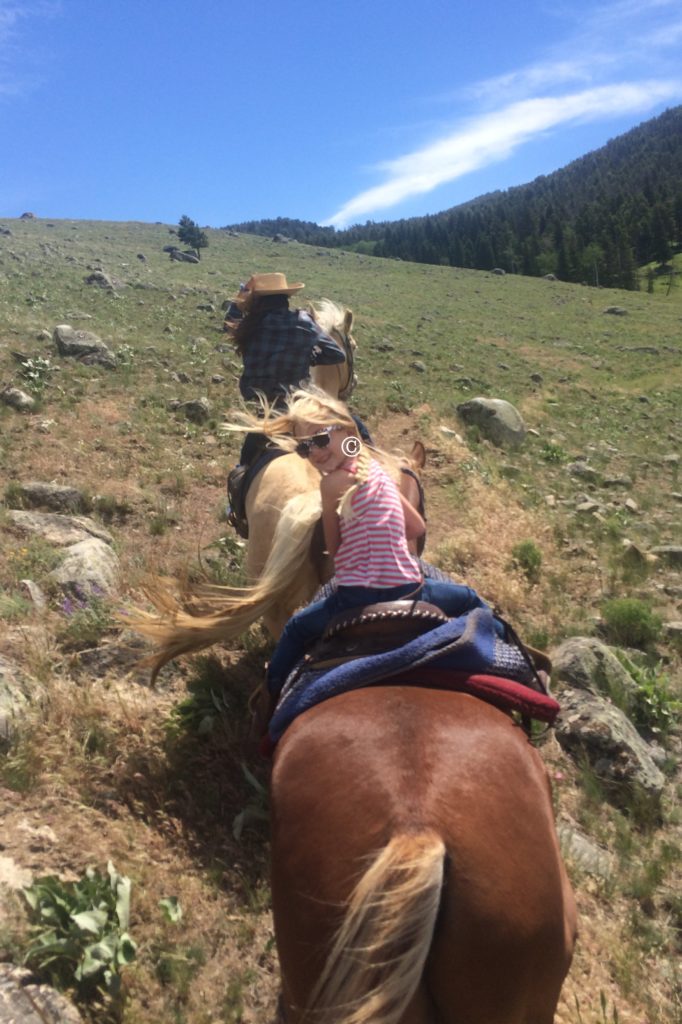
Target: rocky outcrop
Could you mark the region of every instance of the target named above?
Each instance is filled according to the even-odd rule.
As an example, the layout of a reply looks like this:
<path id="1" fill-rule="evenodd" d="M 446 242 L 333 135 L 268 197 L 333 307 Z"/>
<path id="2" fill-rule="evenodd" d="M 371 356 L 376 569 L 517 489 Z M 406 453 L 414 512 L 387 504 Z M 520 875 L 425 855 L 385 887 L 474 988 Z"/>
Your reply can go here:
<path id="1" fill-rule="evenodd" d="M 502 448 L 516 448 L 522 444 L 526 433 L 524 421 L 516 408 L 505 400 L 478 397 L 457 406 L 457 414 L 465 425 L 478 427 L 483 437 Z"/>
<path id="2" fill-rule="evenodd" d="M 34 398 L 19 388 L 11 386 L 5 386 L 0 391 L 0 401 L 4 404 L 9 406 L 19 412 L 31 412 L 35 407 L 36 403 Z"/>
<path id="3" fill-rule="evenodd" d="M 74 1005 L 55 989 L 42 983 L 27 969 L 3 962 L 0 966 L 0 1023 L 5 1024 L 82 1024 L 83 1019 Z"/>
<path id="4" fill-rule="evenodd" d="M 666 779 L 656 765 L 646 743 L 639 735 L 624 713 L 604 698 L 587 691 L 566 688 L 558 695 L 562 710 L 555 724 L 556 737 L 562 747 L 576 759 L 586 759 L 614 802 L 624 804 L 644 798 L 654 811 L 657 807 Z"/>
<path id="5" fill-rule="evenodd" d="M 74 358 L 87 365 L 97 365 L 110 369 L 116 368 L 117 364 L 116 358 L 109 348 L 96 334 L 83 330 L 76 330 L 69 325 L 63 324 L 55 327 L 53 334 L 53 339 L 60 355 L 67 358 Z"/>

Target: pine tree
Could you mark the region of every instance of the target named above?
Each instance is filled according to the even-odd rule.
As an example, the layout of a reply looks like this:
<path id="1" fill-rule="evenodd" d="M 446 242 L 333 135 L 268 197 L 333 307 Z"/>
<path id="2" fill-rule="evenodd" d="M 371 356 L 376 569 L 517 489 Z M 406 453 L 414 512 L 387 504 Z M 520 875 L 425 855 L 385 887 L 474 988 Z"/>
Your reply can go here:
<path id="1" fill-rule="evenodd" d="M 199 259 L 201 258 L 200 250 L 208 246 L 208 240 L 205 232 L 190 218 L 184 214 L 180 219 L 177 234 L 180 241 L 192 248 Z"/>

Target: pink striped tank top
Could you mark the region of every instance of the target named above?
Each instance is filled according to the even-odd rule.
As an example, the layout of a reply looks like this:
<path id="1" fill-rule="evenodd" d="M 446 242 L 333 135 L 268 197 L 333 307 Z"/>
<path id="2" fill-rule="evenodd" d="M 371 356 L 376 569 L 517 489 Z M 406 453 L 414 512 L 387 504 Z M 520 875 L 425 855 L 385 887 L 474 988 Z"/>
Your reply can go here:
<path id="1" fill-rule="evenodd" d="M 397 486 L 376 461 L 372 459 L 367 481 L 357 487 L 350 499 L 351 516 L 340 518 L 340 544 L 334 559 L 337 583 L 342 586 L 358 586 L 374 588 L 387 588 L 420 581 L 421 573 L 416 560 L 409 552 L 405 535 L 405 518 Z"/>

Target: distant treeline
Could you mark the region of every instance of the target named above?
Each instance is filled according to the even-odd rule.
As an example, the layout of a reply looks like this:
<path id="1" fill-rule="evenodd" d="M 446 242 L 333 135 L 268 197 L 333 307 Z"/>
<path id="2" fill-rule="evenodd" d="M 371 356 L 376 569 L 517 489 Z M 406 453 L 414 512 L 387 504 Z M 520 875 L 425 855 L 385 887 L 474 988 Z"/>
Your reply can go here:
<path id="1" fill-rule="evenodd" d="M 632 289 L 638 288 L 638 267 L 653 262 L 663 265 L 682 244 L 682 105 L 641 125 L 552 174 L 540 177 L 529 184 L 490 194 L 438 214 L 395 221 L 370 222 L 341 231 L 298 220 L 279 218 L 228 225 L 232 230 L 268 236 L 279 234 L 308 244 L 349 249 L 381 257 L 483 270 L 498 269 L 537 277 L 551 273 L 566 281 Z"/>

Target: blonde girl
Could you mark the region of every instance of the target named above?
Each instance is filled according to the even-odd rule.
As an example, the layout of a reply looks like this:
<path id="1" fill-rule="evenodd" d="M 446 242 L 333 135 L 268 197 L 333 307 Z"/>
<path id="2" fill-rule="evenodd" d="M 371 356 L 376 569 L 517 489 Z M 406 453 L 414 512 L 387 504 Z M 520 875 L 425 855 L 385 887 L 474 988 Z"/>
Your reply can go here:
<path id="1" fill-rule="evenodd" d="M 249 429 L 259 430 L 284 449 L 308 459 L 321 474 L 320 489 L 325 546 L 335 562 L 336 592 L 296 613 L 287 624 L 272 656 L 267 675 L 268 689 L 274 698 L 308 645 L 322 634 L 331 617 L 348 608 L 411 597 L 434 602 L 450 615 L 460 615 L 473 608 L 486 606 L 472 589 L 454 584 L 423 580 L 420 565 L 408 548 L 408 541 L 425 533 L 425 521 L 402 495 L 373 452 L 360 439 L 356 423 L 343 403 L 314 390 L 298 390 L 288 398 L 285 413 L 274 412 L 265 402 L 261 420 L 247 414 L 241 419 Z"/>

